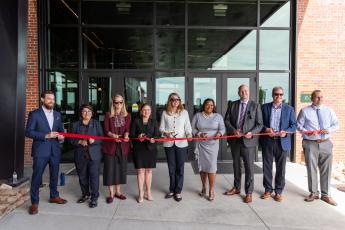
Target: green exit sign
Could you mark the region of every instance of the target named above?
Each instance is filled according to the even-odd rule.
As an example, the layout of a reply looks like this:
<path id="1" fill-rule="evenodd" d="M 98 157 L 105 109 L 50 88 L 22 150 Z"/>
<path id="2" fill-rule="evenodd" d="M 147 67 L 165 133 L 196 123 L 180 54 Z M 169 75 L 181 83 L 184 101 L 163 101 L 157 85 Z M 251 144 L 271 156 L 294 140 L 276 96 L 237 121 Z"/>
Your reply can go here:
<path id="1" fill-rule="evenodd" d="M 308 103 L 311 102 L 311 93 L 313 92 L 309 91 L 302 91 L 300 95 L 300 102 L 304 103 Z"/>

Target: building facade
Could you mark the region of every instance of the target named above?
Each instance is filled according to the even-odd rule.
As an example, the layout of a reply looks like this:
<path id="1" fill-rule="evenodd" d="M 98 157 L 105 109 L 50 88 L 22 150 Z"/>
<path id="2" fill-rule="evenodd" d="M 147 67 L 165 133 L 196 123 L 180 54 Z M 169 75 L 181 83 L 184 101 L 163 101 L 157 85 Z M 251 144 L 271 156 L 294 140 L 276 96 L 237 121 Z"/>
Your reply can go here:
<path id="1" fill-rule="evenodd" d="M 250 85 L 251 98 L 262 104 L 271 101 L 271 89 L 277 85 L 284 86 L 286 102 L 295 107 L 297 112 L 308 103 L 308 93 L 317 88 L 324 91 L 326 103 L 336 111 L 341 124 L 345 121 L 345 103 L 340 94 L 344 90 L 345 36 L 344 32 L 345 16 L 345 2 L 338 0 L 331 1 L 311 0 L 291 0 L 183 1 L 144 1 L 52 0 L 46 1 L 28 0 L 28 17 L 26 113 L 39 106 L 39 93 L 47 88 L 56 91 L 56 107 L 63 114 L 65 130 L 69 130 L 71 123 L 78 119 L 78 107 L 84 103 L 91 103 L 96 109 L 98 119 L 102 121 L 111 101 L 110 96 L 118 92 L 125 96 L 129 110 L 134 117 L 141 103 L 151 103 L 154 109 L 154 116 L 158 121 L 169 93 L 174 91 L 180 94 L 185 105 L 191 115 L 197 111 L 204 99 L 210 97 L 216 100 L 218 112 L 224 115 L 229 101 L 237 99 L 237 88 L 241 83 Z M 334 157 L 336 161 L 344 161 L 344 132 L 340 131 L 334 137 Z M 300 136 L 296 135 L 294 150 L 291 155 L 291 161 L 303 161 Z M 231 160 L 230 150 L 224 140 L 218 159 L 224 161 Z M 30 140 L 25 141 L 25 164 L 31 164 Z M 71 148 L 66 142 L 63 147 L 63 161 L 71 161 Z M 158 157 L 164 161 L 162 150 Z M 260 150 L 256 159 L 260 161 Z"/>

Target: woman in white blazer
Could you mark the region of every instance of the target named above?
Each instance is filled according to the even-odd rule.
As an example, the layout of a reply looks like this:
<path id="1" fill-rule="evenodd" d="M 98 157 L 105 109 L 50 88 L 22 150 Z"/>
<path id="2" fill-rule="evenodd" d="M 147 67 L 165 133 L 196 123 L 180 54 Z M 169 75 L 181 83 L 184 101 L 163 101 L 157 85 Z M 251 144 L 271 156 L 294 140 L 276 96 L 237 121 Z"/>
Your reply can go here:
<path id="1" fill-rule="evenodd" d="M 163 112 L 160 125 L 160 131 L 164 137 L 171 138 L 175 138 L 192 137 L 192 130 L 188 113 L 184 108 L 181 102 L 180 96 L 176 93 L 171 93 L 168 98 L 167 105 L 166 109 Z M 178 202 L 182 200 L 181 192 L 182 192 L 184 176 L 184 164 L 187 158 L 187 150 L 188 144 L 187 140 L 180 140 L 176 141 L 172 141 L 162 142 L 165 149 L 168 164 L 170 181 L 169 191 L 164 198 L 173 198 Z"/>

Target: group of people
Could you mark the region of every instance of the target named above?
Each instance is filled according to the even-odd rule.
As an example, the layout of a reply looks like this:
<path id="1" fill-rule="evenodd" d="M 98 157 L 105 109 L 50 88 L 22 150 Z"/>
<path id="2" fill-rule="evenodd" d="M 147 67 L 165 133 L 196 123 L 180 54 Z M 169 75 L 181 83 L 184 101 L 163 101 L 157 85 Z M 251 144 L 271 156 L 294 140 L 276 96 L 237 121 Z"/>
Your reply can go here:
<path id="1" fill-rule="evenodd" d="M 239 100 L 230 102 L 224 119 L 217 111 L 214 100 L 209 98 L 204 101 L 200 112 L 196 113 L 190 123 L 188 111 L 184 109 L 180 96 L 176 93 L 170 94 L 159 125 L 151 116 L 152 109 L 149 104 L 143 104 L 140 109 L 140 117 L 133 120 L 127 111 L 124 98 L 120 95 L 113 96 L 110 111 L 106 114 L 103 128 L 98 120 L 93 118 L 94 112 L 92 106 L 85 104 L 80 107 L 80 121 L 74 123 L 72 133 L 115 138 L 110 140 L 72 138 L 68 140 L 75 146 L 75 162 L 82 194 L 77 203 L 89 202 L 90 209 L 96 207 L 99 194 L 99 176 L 102 157 L 104 161 L 103 185 L 108 187 L 107 203 L 112 203 L 114 198 L 125 200 L 126 196 L 121 192 L 120 185 L 126 184 L 127 172 L 127 155 L 133 147 L 133 160 L 137 173 L 138 193 L 137 202 L 141 204 L 144 200 L 153 201 L 153 196 L 151 191 L 152 169 L 156 167 L 157 149 L 156 138 L 167 138 L 163 143 L 166 154 L 170 180 L 169 190 L 165 197 L 181 201 L 184 179 L 184 166 L 188 153 L 188 141 L 173 138 L 189 138 L 196 137 L 194 151 L 200 174 L 202 187 L 199 195 L 211 201 L 215 199 L 215 185 L 219 147 L 219 138 L 224 135 L 233 135 L 227 139 L 231 149 L 234 171 L 234 186 L 223 194 L 229 196 L 241 193 L 242 158 L 245 172 L 244 202 L 251 203 L 254 184 L 254 160 L 258 145 L 261 144 L 263 161 L 263 185 L 265 190 L 260 198 L 265 199 L 272 197 L 279 202 L 283 200 L 282 194 L 285 186 L 285 172 L 286 160 L 291 149 L 291 136 L 298 129 L 303 135 L 303 147 L 308 175 L 309 196 L 304 199 L 309 202 L 319 198 L 317 168 L 320 172 L 321 199 L 332 205 L 337 205 L 329 194 L 329 189 L 332 161 L 332 143 L 329 136 L 339 128 L 338 120 L 333 110 L 323 105 L 323 96 L 320 90 L 314 90 L 311 96 L 312 104 L 301 110 L 296 121 L 294 109 L 283 101 L 284 91 L 282 87 L 273 87 L 272 92 L 273 101 L 262 106 L 250 99 L 249 88 L 246 84 L 238 87 Z M 38 214 L 39 192 L 44 170 L 49 163 L 50 171 L 50 203 L 65 204 L 67 201 L 59 196 L 57 189 L 60 155 L 59 143 L 64 139 L 60 113 L 54 110 L 55 97 L 53 91 L 46 91 L 41 95 L 42 107 L 29 113 L 25 136 L 33 139 L 32 149 L 33 169 L 30 194 L 31 198 L 30 214 Z M 273 185 L 273 161 L 276 166 L 275 180 Z"/>

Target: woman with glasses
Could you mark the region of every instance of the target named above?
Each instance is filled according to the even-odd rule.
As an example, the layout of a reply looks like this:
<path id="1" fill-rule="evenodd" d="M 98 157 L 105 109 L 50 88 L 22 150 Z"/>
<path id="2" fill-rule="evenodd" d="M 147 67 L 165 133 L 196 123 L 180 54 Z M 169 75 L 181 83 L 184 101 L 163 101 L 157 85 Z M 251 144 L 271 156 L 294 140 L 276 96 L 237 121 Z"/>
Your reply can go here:
<path id="1" fill-rule="evenodd" d="M 198 165 L 199 170 L 202 183 L 202 189 L 199 195 L 206 198 L 206 184 L 208 179 L 209 185 L 209 194 L 207 198 L 209 201 L 213 201 L 215 197 L 214 186 L 215 188 L 215 181 L 217 169 L 217 160 L 219 148 L 219 139 L 210 139 L 206 140 L 196 141 L 195 150 L 195 154 Z M 193 135 L 202 138 L 213 137 L 217 138 L 225 134 L 225 126 L 223 118 L 220 114 L 216 113 L 215 104 L 213 99 L 207 98 L 203 103 L 201 112 L 195 114 L 193 118 L 192 123 Z"/>
<path id="2" fill-rule="evenodd" d="M 166 109 L 163 111 L 159 131 L 167 138 L 177 138 L 192 137 L 192 131 L 188 113 L 184 108 L 181 102 L 180 96 L 176 93 L 171 93 L 168 98 Z M 176 141 L 169 141 L 163 142 L 163 146 L 164 146 L 168 163 L 170 182 L 169 193 L 166 194 L 165 198 L 173 198 L 178 202 L 182 200 L 181 192 L 182 192 L 184 176 L 184 164 L 187 157 L 187 148 L 188 144 L 187 140 L 178 140 Z"/>
<path id="3" fill-rule="evenodd" d="M 91 138 L 87 139 L 73 139 L 75 138 L 69 140 L 75 147 L 74 157 L 76 169 L 79 177 L 79 182 L 81 189 L 82 193 L 82 197 L 78 199 L 77 203 L 83 203 L 90 199 L 89 206 L 91 208 L 97 207 L 97 202 L 99 195 L 99 180 L 100 166 L 102 157 L 101 150 L 101 140 L 96 140 Z M 81 119 L 73 124 L 73 133 L 78 134 L 88 135 L 95 136 L 103 136 L 103 132 L 100 122 L 92 118 L 93 114 L 93 109 L 91 105 L 83 104 L 80 109 L 81 113 Z"/>
<path id="4" fill-rule="evenodd" d="M 120 184 L 126 184 L 127 172 L 127 155 L 129 151 L 129 137 L 131 118 L 130 114 L 127 112 L 125 103 L 124 98 L 120 95 L 116 95 L 112 97 L 112 103 L 110 107 L 110 112 L 106 113 L 104 124 L 104 132 L 107 137 L 116 138 L 123 138 L 119 139 L 110 141 L 104 141 L 102 150 L 104 154 L 104 163 L 103 184 L 109 188 L 109 195 L 106 199 L 107 203 L 112 203 L 114 198 L 114 197 L 122 200 L 126 200 L 126 196 L 122 194 L 120 188 Z"/>
<path id="5" fill-rule="evenodd" d="M 137 175 L 139 194 L 137 200 L 138 204 L 143 202 L 144 198 L 150 201 L 153 201 L 151 190 L 152 174 L 152 168 L 156 168 L 157 148 L 154 138 L 158 137 L 159 133 L 158 126 L 156 120 L 151 118 L 151 106 L 148 104 L 143 104 L 140 109 L 140 118 L 136 118 L 132 123 L 130 135 L 131 138 L 139 138 L 139 140 L 132 140 L 133 148 L 133 158 L 135 167 L 137 170 Z M 144 193 L 144 183 L 147 190 Z"/>

